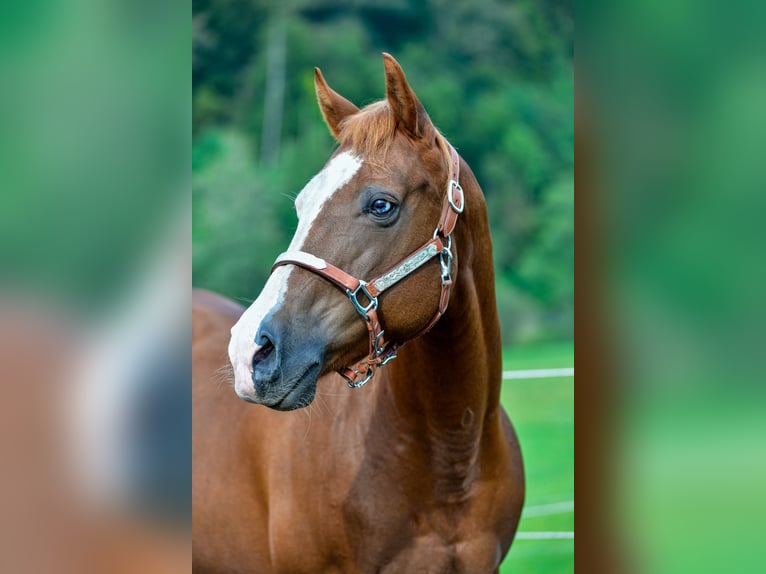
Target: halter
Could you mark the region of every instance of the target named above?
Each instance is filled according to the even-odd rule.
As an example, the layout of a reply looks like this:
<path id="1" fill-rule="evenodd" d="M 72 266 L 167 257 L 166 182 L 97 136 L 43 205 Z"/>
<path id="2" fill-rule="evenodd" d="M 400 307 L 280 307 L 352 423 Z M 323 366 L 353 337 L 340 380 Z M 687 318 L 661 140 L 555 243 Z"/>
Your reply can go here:
<path id="1" fill-rule="evenodd" d="M 306 269 L 322 277 L 343 290 L 356 310 L 365 321 L 369 335 L 369 355 L 353 368 L 347 367 L 338 371 L 352 388 L 359 388 L 371 380 L 376 370 L 397 357 L 396 353 L 407 341 L 384 341 L 384 332 L 378 317 L 378 296 L 435 257 L 440 256 L 441 272 L 441 293 L 438 310 L 429 323 L 411 339 L 417 338 L 430 330 L 447 310 L 452 282 L 451 268 L 453 256 L 451 235 L 455 227 L 458 215 L 462 213 L 465 205 L 464 193 L 459 183 L 459 156 L 453 147 L 445 140 L 450 154 L 450 176 L 439 222 L 431 239 L 387 271 L 370 281 L 364 281 L 349 274 L 325 260 L 303 251 L 287 251 L 278 256 L 272 268 L 292 264 Z M 360 294 L 366 298 L 366 303 L 360 300 Z"/>

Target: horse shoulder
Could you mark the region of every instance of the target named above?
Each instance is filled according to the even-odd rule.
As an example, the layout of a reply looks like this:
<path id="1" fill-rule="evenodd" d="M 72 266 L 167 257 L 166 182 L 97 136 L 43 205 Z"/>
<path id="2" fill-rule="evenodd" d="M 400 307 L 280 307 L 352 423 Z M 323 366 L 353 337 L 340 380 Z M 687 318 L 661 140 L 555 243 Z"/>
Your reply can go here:
<path id="1" fill-rule="evenodd" d="M 497 411 L 497 418 L 494 424 L 495 431 L 487 441 L 485 447 L 486 455 L 483 473 L 488 479 L 483 483 L 486 490 L 484 498 L 486 506 L 487 517 L 503 548 L 503 555 L 507 552 L 515 535 L 524 502 L 525 492 L 525 482 L 521 450 L 515 430 L 503 408 L 499 407 Z"/>
<path id="2" fill-rule="evenodd" d="M 258 519 L 265 515 L 263 498 L 259 493 L 259 481 L 253 474 L 258 454 L 243 438 L 240 429 L 249 424 L 253 414 L 247 404 L 237 398 L 231 386 L 227 349 L 231 327 L 242 312 L 242 307 L 223 297 L 204 291 L 194 291 L 192 300 L 193 428 L 192 499 L 193 509 L 193 564 L 195 572 L 220 572 L 264 569 L 268 554 L 265 521 Z"/>
<path id="3" fill-rule="evenodd" d="M 452 567 L 444 572 L 491 572 L 496 570 L 509 549 L 517 528 L 524 500 L 524 478 L 520 448 L 514 429 L 501 407 L 486 421 L 487 429 L 483 434 L 481 448 L 482 453 L 478 462 L 480 470 L 471 490 L 471 497 L 465 513 L 459 513 L 454 534 L 454 542 L 448 547 L 453 558 Z"/>

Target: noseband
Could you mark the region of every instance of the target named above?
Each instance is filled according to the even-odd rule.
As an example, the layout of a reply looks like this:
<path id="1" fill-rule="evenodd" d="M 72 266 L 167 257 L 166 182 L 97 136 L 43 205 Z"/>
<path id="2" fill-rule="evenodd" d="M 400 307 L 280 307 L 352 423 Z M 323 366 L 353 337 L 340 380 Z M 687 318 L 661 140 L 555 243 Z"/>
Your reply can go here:
<path id="1" fill-rule="evenodd" d="M 373 377 L 376 370 L 397 357 L 396 353 L 407 341 L 385 341 L 384 332 L 378 317 L 379 295 L 435 257 L 440 256 L 441 272 L 441 294 L 438 308 L 433 318 L 413 339 L 425 334 L 433 327 L 447 309 L 452 281 L 451 269 L 453 256 L 451 235 L 454 230 L 458 217 L 463 211 L 465 204 L 464 194 L 459 182 L 459 156 L 453 147 L 445 140 L 450 152 L 450 175 L 439 222 L 431 239 L 387 271 L 370 281 L 363 281 L 318 257 L 302 251 L 287 251 L 278 256 L 271 270 L 279 266 L 292 264 L 306 269 L 324 278 L 344 291 L 356 310 L 365 321 L 369 334 L 369 355 L 353 368 L 347 367 L 338 371 L 346 380 L 351 388 L 361 387 Z M 367 299 L 366 303 L 359 299 L 360 293 Z"/>

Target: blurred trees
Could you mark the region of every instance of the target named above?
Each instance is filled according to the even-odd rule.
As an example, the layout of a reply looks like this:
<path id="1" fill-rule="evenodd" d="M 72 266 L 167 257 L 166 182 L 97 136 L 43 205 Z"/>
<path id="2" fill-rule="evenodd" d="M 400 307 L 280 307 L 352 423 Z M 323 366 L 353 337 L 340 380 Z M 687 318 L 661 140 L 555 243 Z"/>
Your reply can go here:
<path id="1" fill-rule="evenodd" d="M 273 258 L 285 248 L 296 226 L 292 199 L 324 163 L 335 146 L 317 110 L 313 87 L 313 66 L 320 66 L 333 87 L 359 106 L 384 97 L 384 78 L 380 52 L 389 51 L 399 60 L 432 119 L 471 165 L 487 197 L 493 234 L 500 313 L 506 342 L 570 337 L 572 333 L 573 261 L 573 29 L 571 3 L 552 0 L 483 0 L 389 0 L 383 1 L 291 0 L 275 3 L 264 0 L 195 0 L 193 7 L 193 93 L 194 283 L 247 302 L 256 296 L 265 281 Z"/>

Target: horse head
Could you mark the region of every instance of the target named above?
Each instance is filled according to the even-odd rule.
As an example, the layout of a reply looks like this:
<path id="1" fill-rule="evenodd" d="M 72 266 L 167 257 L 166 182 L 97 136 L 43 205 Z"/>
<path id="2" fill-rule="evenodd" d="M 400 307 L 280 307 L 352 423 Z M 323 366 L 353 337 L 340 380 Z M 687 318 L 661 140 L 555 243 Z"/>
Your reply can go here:
<path id="1" fill-rule="evenodd" d="M 386 99 L 360 109 L 329 87 L 318 68 L 314 71 L 317 99 L 326 124 L 339 145 L 322 170 L 302 189 L 295 202 L 299 224 L 286 254 L 278 260 L 263 290 L 232 329 L 228 353 L 235 372 L 235 390 L 240 398 L 279 410 L 293 410 L 312 403 L 319 377 L 360 360 L 366 353 L 383 355 L 383 340 L 403 342 L 423 332 L 445 305 L 445 272 L 451 284 L 452 255 L 437 225 L 446 210 L 445 189 L 451 196 L 450 171 L 459 160 L 451 147 L 435 128 L 395 59 L 385 53 Z M 348 281 L 378 277 L 377 291 L 372 287 L 353 294 L 346 292 Z M 329 268 L 351 278 L 345 282 L 328 280 Z M 374 298 L 377 327 L 372 327 L 369 309 Z M 425 248 L 416 250 L 436 240 L 439 246 Z M 379 279 L 389 270 L 385 286 Z M 460 191 L 459 211 L 464 200 Z"/>

